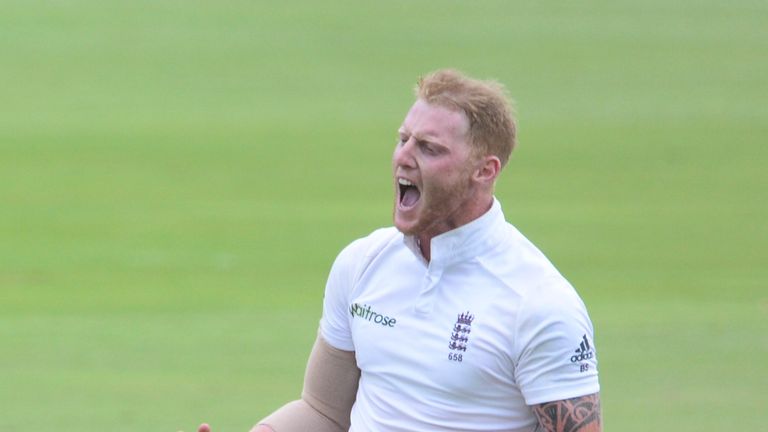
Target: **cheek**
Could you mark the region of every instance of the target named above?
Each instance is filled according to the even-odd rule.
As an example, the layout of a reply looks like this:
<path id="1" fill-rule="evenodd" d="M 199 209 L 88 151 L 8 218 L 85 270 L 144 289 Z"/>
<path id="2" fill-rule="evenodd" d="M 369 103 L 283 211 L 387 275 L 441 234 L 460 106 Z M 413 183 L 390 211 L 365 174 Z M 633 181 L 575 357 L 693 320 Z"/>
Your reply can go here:
<path id="1" fill-rule="evenodd" d="M 433 198 L 440 198 L 452 194 L 461 184 L 458 176 L 448 171 L 439 171 L 426 178 L 423 177 L 424 185 L 423 183 L 424 194 Z"/>

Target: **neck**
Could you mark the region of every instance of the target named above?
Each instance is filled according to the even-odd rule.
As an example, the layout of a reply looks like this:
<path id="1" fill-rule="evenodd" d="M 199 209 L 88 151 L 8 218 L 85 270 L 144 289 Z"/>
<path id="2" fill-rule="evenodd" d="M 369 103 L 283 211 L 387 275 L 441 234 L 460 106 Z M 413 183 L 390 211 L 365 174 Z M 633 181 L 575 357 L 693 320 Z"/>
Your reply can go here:
<path id="1" fill-rule="evenodd" d="M 433 233 L 427 232 L 415 235 L 417 243 L 422 255 L 428 263 L 431 259 L 431 240 L 435 237 L 467 224 L 479 218 L 491 209 L 493 202 L 493 197 L 492 195 L 487 198 L 487 204 L 474 207 L 480 211 L 471 212 L 468 217 L 460 223 L 453 226 L 444 227 L 444 228 Z"/>
<path id="2" fill-rule="evenodd" d="M 431 259 L 431 236 L 422 235 L 424 236 L 417 236 L 416 238 L 417 244 L 420 250 L 422 255 L 428 263 Z"/>

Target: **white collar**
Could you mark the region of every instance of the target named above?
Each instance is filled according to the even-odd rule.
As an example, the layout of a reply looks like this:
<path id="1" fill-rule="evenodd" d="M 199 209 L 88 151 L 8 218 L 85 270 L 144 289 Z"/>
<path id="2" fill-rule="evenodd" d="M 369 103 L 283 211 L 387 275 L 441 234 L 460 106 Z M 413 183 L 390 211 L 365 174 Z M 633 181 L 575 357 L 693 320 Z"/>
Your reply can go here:
<path id="1" fill-rule="evenodd" d="M 499 201 L 494 197 L 491 208 L 485 213 L 476 219 L 466 224 L 432 238 L 430 246 L 431 258 L 429 264 L 430 268 L 446 266 L 461 261 L 469 259 L 481 254 L 497 244 L 500 239 L 499 232 L 499 227 L 505 224 L 505 218 Z M 425 263 L 426 262 L 419 247 L 417 239 L 413 236 L 404 236 L 405 243 L 412 252 Z"/>

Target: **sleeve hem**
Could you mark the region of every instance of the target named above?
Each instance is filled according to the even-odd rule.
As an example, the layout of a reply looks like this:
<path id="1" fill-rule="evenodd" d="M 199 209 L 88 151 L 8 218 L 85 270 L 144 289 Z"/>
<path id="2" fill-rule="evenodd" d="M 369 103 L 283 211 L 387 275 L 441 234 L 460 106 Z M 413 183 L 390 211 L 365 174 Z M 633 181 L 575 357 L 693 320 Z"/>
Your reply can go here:
<path id="1" fill-rule="evenodd" d="M 320 334 L 325 341 L 332 347 L 340 350 L 349 351 L 354 351 L 354 346 L 351 340 L 347 338 L 337 337 L 333 335 L 323 327 L 325 327 L 321 322 L 320 329 Z"/>
<path id="2" fill-rule="evenodd" d="M 564 400 L 588 395 L 598 393 L 600 389 L 599 383 L 594 383 L 594 384 L 574 386 L 568 387 L 560 386 L 536 390 L 526 392 L 525 397 L 526 404 L 530 406 L 553 401 Z"/>

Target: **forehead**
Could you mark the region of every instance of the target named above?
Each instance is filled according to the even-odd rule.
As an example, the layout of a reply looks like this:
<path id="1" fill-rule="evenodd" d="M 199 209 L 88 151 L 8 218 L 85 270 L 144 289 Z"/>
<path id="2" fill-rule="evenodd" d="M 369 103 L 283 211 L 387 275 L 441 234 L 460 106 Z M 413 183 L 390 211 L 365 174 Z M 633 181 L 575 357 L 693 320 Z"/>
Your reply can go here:
<path id="1" fill-rule="evenodd" d="M 448 144 L 452 142 L 465 140 L 469 129 L 469 122 L 466 116 L 463 112 L 449 109 L 439 105 L 431 104 L 423 100 L 419 99 L 413 105 L 406 116 L 402 125 L 399 131 L 414 136 L 419 139 L 438 142 Z"/>

